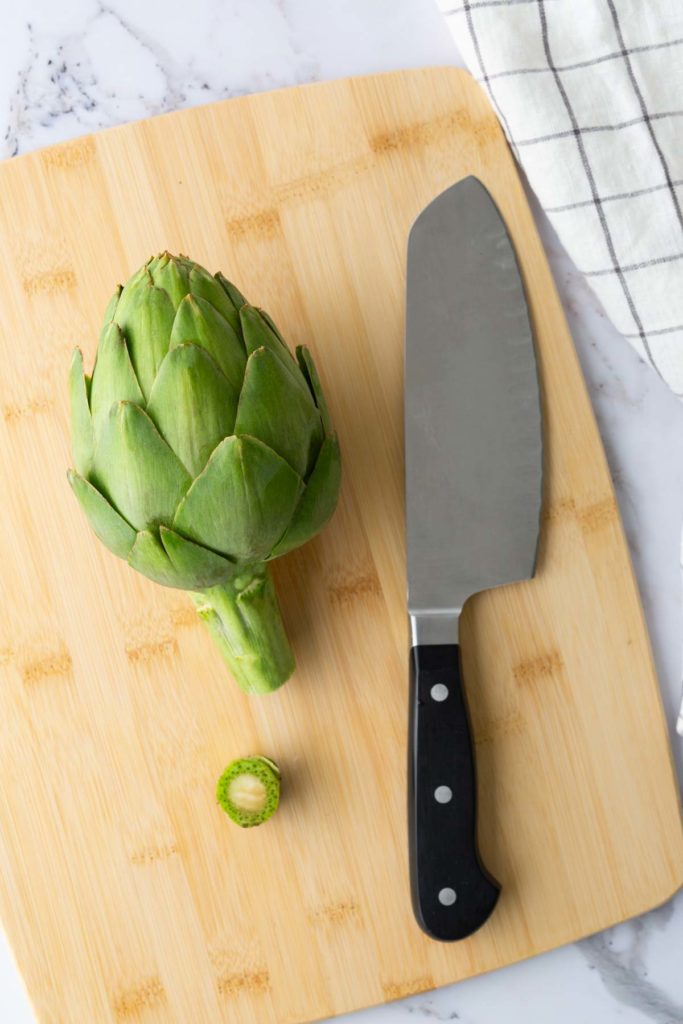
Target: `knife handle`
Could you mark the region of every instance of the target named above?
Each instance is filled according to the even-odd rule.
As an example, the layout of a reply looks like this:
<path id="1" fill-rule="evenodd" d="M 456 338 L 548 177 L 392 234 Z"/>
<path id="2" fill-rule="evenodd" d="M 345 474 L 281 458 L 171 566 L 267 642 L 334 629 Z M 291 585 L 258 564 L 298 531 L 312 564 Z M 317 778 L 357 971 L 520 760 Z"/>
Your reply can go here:
<path id="1" fill-rule="evenodd" d="M 414 912 L 419 925 L 430 937 L 442 941 L 460 940 L 470 935 L 488 919 L 498 899 L 500 887 L 481 864 L 477 846 L 476 823 L 476 785 L 471 736 L 463 687 L 459 647 L 455 644 L 414 646 L 411 651 L 410 674 L 409 781 L 408 785 L 411 892 Z"/>

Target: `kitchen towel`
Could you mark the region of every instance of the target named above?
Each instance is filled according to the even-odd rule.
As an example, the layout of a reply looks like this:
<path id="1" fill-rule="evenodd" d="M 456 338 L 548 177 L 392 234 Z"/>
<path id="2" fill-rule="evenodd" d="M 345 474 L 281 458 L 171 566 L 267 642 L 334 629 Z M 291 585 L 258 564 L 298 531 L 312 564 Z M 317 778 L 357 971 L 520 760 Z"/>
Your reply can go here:
<path id="1" fill-rule="evenodd" d="M 588 280 L 613 323 L 678 396 L 683 397 L 683 0 L 437 0 L 469 69 L 487 91 L 515 155 L 566 250 Z M 683 734 L 683 711 L 677 727 Z"/>

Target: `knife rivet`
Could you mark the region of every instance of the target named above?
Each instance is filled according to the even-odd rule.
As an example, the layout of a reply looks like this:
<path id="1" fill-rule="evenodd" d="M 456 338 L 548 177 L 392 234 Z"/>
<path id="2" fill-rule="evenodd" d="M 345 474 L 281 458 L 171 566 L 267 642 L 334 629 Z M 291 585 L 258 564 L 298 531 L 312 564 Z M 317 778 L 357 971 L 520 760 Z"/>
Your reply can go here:
<path id="1" fill-rule="evenodd" d="M 452 888 L 446 887 L 439 891 L 438 896 L 439 902 L 444 906 L 451 906 L 456 902 L 457 896 L 456 892 Z"/>
<path id="2" fill-rule="evenodd" d="M 452 790 L 447 786 L 443 785 L 436 788 L 434 795 L 437 802 L 441 804 L 447 804 L 452 798 Z"/>
<path id="3" fill-rule="evenodd" d="M 440 683 L 432 686 L 430 693 L 433 700 L 438 702 L 442 702 L 447 699 L 449 692 L 448 687 Z"/>

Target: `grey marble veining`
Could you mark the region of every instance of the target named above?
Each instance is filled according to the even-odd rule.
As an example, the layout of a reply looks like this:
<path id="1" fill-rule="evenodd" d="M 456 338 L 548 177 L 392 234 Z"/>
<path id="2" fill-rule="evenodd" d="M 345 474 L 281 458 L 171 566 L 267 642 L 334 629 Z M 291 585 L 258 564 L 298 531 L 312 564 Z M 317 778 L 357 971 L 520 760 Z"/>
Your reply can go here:
<path id="1" fill-rule="evenodd" d="M 0 42 L 0 157 L 7 157 L 94 130 L 187 106 L 264 89 L 340 76 L 431 64 L 462 64 L 439 13 L 429 0 L 348 0 L 330 5 L 317 0 L 196 0 L 191 4 L 162 0 L 64 0 L 53 4 L 45 0 L 4 1 Z M 653 643 L 667 717 L 672 726 L 680 692 L 682 626 L 679 545 L 683 503 L 683 405 L 641 361 L 608 322 L 584 279 L 578 274 L 532 199 L 537 219 L 582 364 L 615 483 Z M 403 1021 L 459 1021 L 470 1024 L 683 1024 L 683 895 L 663 907 L 579 943 L 480 978 L 344 1018 L 350 1024 L 399 1024 Z M 5 1024 L 28 1024 L 33 1017 L 0 933 L 0 1017 Z M 683 744 L 673 737 L 679 776 L 683 779 Z"/>

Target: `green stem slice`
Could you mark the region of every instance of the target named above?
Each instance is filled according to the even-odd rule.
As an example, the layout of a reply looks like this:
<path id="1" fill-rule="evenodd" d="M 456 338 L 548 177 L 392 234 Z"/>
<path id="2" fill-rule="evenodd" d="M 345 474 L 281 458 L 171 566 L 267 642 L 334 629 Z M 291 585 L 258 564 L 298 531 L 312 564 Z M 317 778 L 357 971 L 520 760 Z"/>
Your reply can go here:
<path id="1" fill-rule="evenodd" d="M 266 694 L 278 689 L 291 675 L 295 666 L 294 658 L 286 635 L 274 586 L 265 566 L 259 565 L 220 584 L 191 595 L 199 615 L 203 619 L 236 681 L 244 692 L 251 694 Z"/>
<path id="2" fill-rule="evenodd" d="M 239 826 L 245 828 L 256 826 L 264 822 L 273 815 L 279 803 L 280 787 L 280 772 L 276 763 L 264 756 L 255 756 L 235 760 L 226 768 L 217 783 L 216 796 L 220 805 L 227 815 Z"/>

